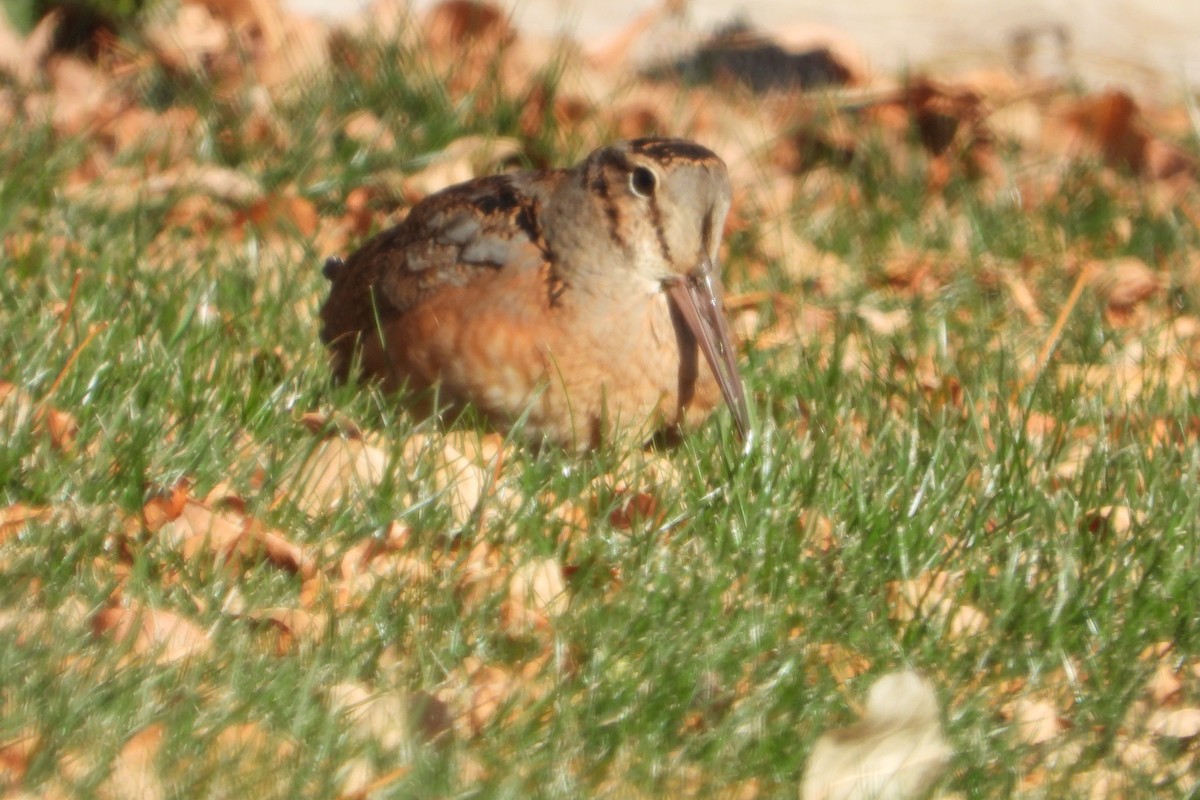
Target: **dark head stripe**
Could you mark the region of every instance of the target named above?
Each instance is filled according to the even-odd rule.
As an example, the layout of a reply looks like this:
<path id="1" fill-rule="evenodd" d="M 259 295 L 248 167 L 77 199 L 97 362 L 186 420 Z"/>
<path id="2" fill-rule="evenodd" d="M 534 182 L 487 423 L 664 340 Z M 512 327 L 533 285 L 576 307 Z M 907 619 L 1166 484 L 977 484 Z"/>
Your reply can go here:
<path id="1" fill-rule="evenodd" d="M 704 162 L 720 162 L 719 157 L 710 150 L 691 141 L 679 139 L 649 138 L 631 140 L 629 144 L 631 152 L 648 157 L 663 163 L 669 163 L 673 161 Z"/>

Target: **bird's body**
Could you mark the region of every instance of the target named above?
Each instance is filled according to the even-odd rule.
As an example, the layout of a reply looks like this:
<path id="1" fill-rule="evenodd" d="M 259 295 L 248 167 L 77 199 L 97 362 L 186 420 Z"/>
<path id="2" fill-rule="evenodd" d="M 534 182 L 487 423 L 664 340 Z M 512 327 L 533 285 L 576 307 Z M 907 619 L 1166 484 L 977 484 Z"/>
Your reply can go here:
<path id="1" fill-rule="evenodd" d="M 723 163 L 710 151 L 684 140 L 648 139 L 599 149 L 574 169 L 497 175 L 453 186 L 418 203 L 403 222 L 368 241 L 345 262 L 330 261 L 331 292 L 322 309 L 322 338 L 332 349 L 335 375 L 347 378 L 357 359 L 364 375 L 382 379 L 386 388 L 437 389 L 439 399 L 473 404 L 505 428 L 522 419 L 524 431 L 573 448 L 591 447 L 617 433 L 645 438 L 659 428 L 701 421 L 725 393 L 742 428 L 745 404 L 719 304 L 719 281 L 712 271 L 729 202 L 729 184 Z M 708 363 L 696 356 L 699 343 Z"/>

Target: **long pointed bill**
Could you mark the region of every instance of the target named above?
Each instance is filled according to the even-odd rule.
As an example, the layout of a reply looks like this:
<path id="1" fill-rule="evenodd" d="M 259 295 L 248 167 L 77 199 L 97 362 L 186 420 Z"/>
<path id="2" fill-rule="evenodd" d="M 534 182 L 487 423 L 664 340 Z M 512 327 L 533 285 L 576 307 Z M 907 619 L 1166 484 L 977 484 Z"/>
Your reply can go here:
<path id="1" fill-rule="evenodd" d="M 730 409 L 740 438 L 745 441 L 749 433 L 749 416 L 747 403 L 728 327 L 721 307 L 719 278 L 715 273 L 711 260 L 706 256 L 694 272 L 668 281 L 665 286 L 670 297 L 699 346 L 717 382 L 725 401 Z"/>

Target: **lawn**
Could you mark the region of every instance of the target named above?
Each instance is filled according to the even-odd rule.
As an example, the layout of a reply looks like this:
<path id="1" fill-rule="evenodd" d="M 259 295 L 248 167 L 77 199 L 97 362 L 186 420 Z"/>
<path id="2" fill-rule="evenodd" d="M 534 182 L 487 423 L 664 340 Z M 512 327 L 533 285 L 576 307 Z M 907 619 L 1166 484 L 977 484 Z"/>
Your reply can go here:
<path id="1" fill-rule="evenodd" d="M 96 56 L 55 54 L 0 85 L 0 797 L 795 797 L 817 739 L 858 719 L 869 686 L 882 675 L 914 668 L 933 685 L 952 757 L 935 797 L 1189 797 L 1199 790 L 1200 256 L 1197 138 L 1185 108 L 1068 87 L 903 83 L 882 90 L 758 96 L 731 84 L 689 86 L 632 77 L 624 65 L 565 51 L 549 55 L 489 22 L 462 53 L 447 46 L 436 26 L 328 33 L 319 72 L 298 81 L 215 19 L 227 40 L 176 54 L 145 31 L 125 30 Z M 739 444 L 726 409 L 675 446 L 572 455 L 507 440 L 475 419 L 427 420 L 373 388 L 332 385 L 318 334 L 324 257 L 348 251 L 438 186 L 502 169 L 569 165 L 602 141 L 643 132 L 691 136 L 729 161 L 737 193 L 723 253 L 729 308 L 756 423 L 751 444 Z M 930 114 L 953 123 L 950 145 L 931 141 Z"/>

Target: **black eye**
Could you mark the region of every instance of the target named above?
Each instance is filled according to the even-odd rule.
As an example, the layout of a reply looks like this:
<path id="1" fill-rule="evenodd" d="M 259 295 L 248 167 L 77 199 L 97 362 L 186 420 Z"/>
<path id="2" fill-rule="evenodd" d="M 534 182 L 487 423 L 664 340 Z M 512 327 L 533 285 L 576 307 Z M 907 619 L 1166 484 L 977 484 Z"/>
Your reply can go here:
<path id="1" fill-rule="evenodd" d="M 654 172 L 648 168 L 639 166 L 634 169 L 630 174 L 630 187 L 633 193 L 641 197 L 648 198 L 654 193 L 657 185 L 657 178 Z"/>

